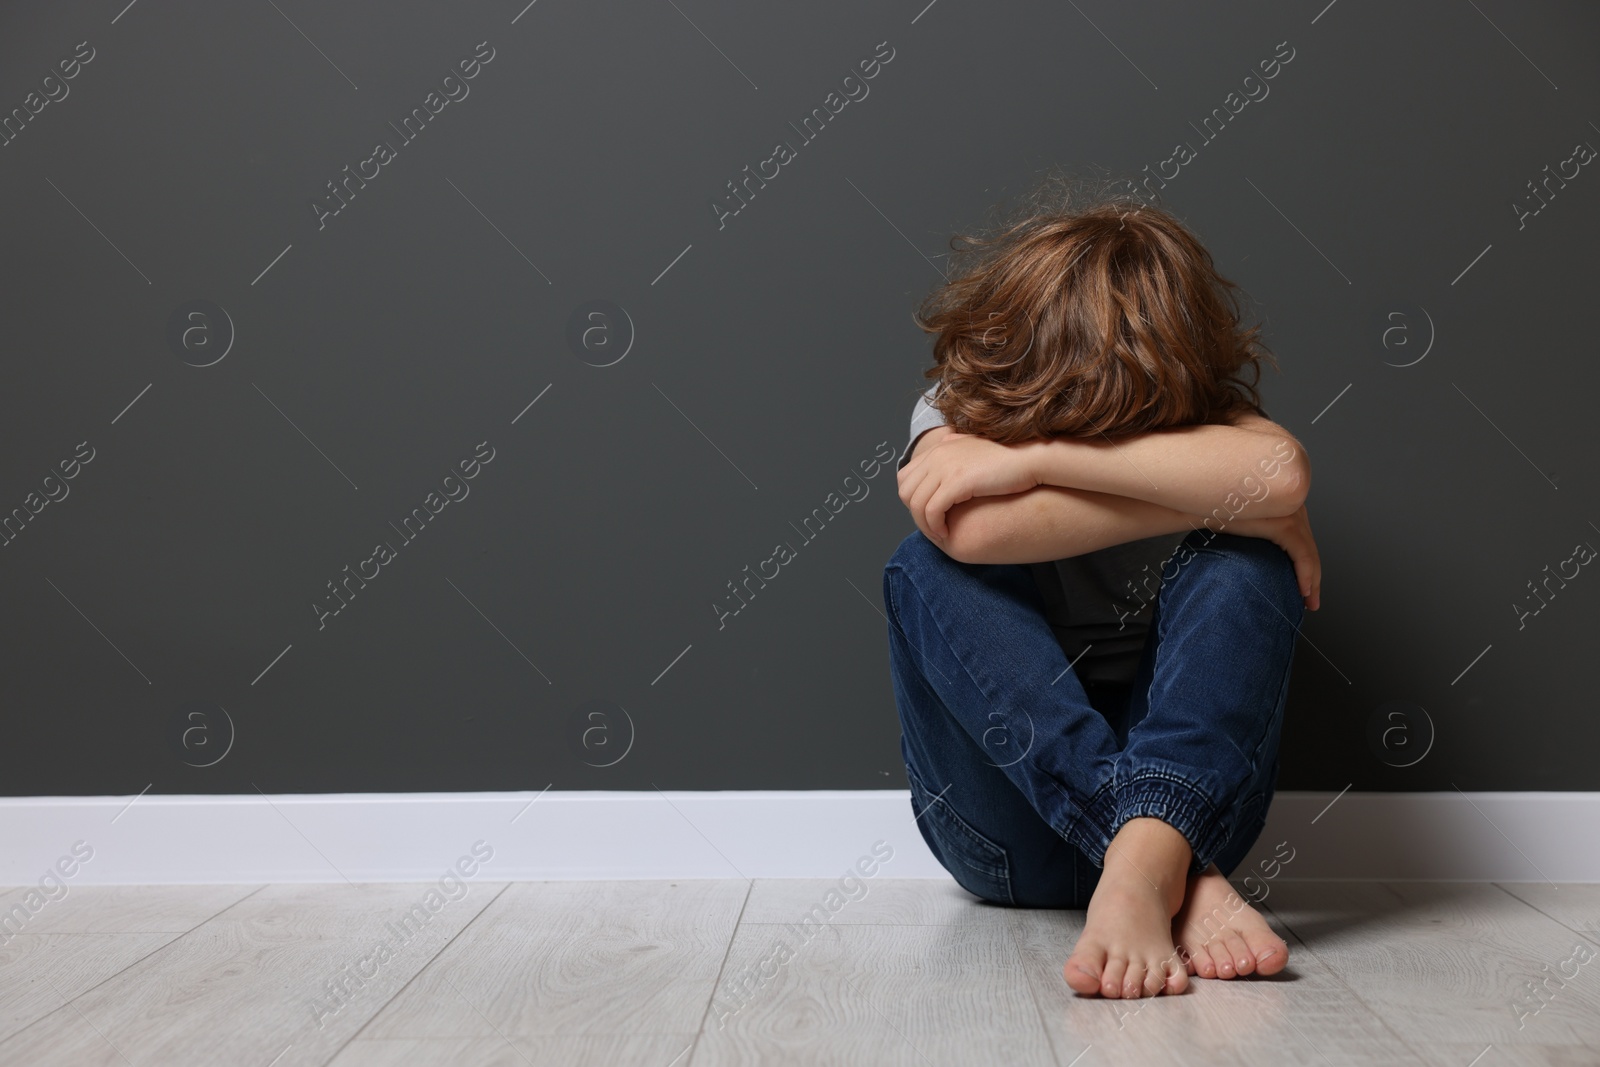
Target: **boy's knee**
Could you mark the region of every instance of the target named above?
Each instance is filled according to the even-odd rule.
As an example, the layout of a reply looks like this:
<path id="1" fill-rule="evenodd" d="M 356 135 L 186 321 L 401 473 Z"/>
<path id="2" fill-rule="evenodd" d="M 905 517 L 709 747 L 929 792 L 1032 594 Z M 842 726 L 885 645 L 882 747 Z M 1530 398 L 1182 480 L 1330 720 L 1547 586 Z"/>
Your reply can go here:
<path id="1" fill-rule="evenodd" d="M 913 529 L 900 543 L 886 565 L 886 571 L 896 569 L 904 571 L 912 571 L 932 565 L 949 564 L 952 560 L 919 529 Z"/>
<path id="2" fill-rule="evenodd" d="M 1204 559 L 1202 571 L 1219 579 L 1245 582 L 1289 618 L 1295 620 L 1304 606 L 1293 562 L 1283 548 L 1270 540 L 1222 532 L 1194 544 L 1197 534 L 1186 540 L 1185 544 L 1199 550 L 1191 565 Z"/>

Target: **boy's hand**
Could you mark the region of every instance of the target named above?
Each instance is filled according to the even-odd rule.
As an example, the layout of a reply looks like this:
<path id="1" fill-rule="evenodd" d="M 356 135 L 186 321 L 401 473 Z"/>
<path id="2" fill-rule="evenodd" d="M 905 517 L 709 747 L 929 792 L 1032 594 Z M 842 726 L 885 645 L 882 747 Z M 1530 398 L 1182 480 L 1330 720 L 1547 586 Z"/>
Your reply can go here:
<path id="1" fill-rule="evenodd" d="M 978 436 L 959 433 L 944 425 L 930 430 L 919 439 L 911 461 L 898 474 L 898 494 L 919 525 L 932 532 L 929 536 L 942 546 L 949 535 L 944 515 L 952 506 L 979 496 L 1000 496 L 1026 492 L 1043 483 L 1035 464 L 1037 450 L 1032 442 L 1009 446 Z"/>
<path id="2" fill-rule="evenodd" d="M 1297 511 L 1286 516 L 1248 519 L 1236 519 L 1223 527 L 1222 532 L 1271 540 L 1285 551 L 1293 561 L 1301 594 L 1305 598 L 1307 610 L 1318 610 L 1320 606 L 1320 582 L 1321 574 L 1320 557 L 1311 532 L 1306 508 L 1303 504 Z"/>

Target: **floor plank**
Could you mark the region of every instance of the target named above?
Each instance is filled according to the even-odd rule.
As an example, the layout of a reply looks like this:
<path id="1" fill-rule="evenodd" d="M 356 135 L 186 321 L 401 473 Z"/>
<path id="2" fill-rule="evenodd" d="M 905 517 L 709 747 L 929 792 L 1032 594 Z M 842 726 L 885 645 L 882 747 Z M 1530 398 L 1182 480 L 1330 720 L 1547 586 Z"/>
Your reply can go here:
<path id="1" fill-rule="evenodd" d="M 19 934 L 0 947 L 0 1041 L 61 1007 L 66 999 L 74 998 L 118 973 L 145 956 L 181 935 L 169 932 L 116 934 Z"/>
<path id="2" fill-rule="evenodd" d="M 1590 946 L 1600 952 L 1600 885 L 1570 884 L 1538 883 L 1496 883 L 1500 888 L 1522 900 L 1580 936 Z"/>
<path id="3" fill-rule="evenodd" d="M 256 934 L 266 940 L 305 940 L 406 937 L 431 924 L 433 917 L 472 901 L 472 909 L 482 908 L 488 897 L 503 890 L 507 883 L 501 882 L 489 886 L 465 879 L 451 897 L 435 882 L 413 883 L 337 883 L 270 885 L 234 905 L 224 913 L 229 921 L 250 924 Z"/>
<path id="4" fill-rule="evenodd" d="M 742 921 L 748 923 L 804 923 L 809 915 L 812 923 L 841 924 L 938 925 L 992 923 L 1004 926 L 1006 908 L 992 905 L 965 891 L 951 879 L 863 879 L 841 886 L 841 879 L 755 879 Z"/>
<path id="5" fill-rule="evenodd" d="M 1223 980 L 1194 978 L 1185 994 L 1127 1001 L 1077 995 L 1066 983 L 1061 970 L 1083 927 L 1083 911 L 1018 910 L 1012 913 L 1011 929 L 1062 1064 L 1083 1055 L 1083 1065 L 1224 1064 L 1235 1067 L 1378 1065 L 1421 1067 L 1424 1062 L 1286 928 L 1267 919 L 1290 946 L 1290 961 L 1282 973 L 1270 977 Z"/>
<path id="6" fill-rule="evenodd" d="M 1588 1047 L 1529 1044 L 1513 1045 L 1493 1045 L 1486 1050 L 1484 1046 L 1447 1042 L 1436 1046 L 1439 1062 L 1447 1062 L 1463 1067 L 1570 1067 L 1593 1067 L 1600 1062 L 1600 1053 Z"/>
<path id="7" fill-rule="evenodd" d="M 1583 1047 L 1600 1040 L 1600 961 L 1567 984 L 1531 1018 L 1517 1011 L 1519 993 L 1548 964 L 1554 966 L 1571 954 L 1575 935 L 1549 917 L 1493 884 L 1434 882 L 1284 882 L 1275 886 L 1268 906 L 1365 1003 L 1429 1063 L 1444 1067 L 1463 1067 L 1456 1056 L 1461 1048 L 1504 1050 L 1514 1045 Z"/>
<path id="8" fill-rule="evenodd" d="M 1600 886 L 1537 883 L 1273 882 L 1267 918 L 1292 946 L 1289 969 L 1269 979 L 1197 980 L 1184 996 L 1113 1002 L 1071 993 L 1060 968 L 1082 928 L 1083 912 L 997 908 L 942 879 L 858 879 L 473 883 L 456 900 L 427 896 L 431 884 L 79 887 L 30 916 L 24 932 L 0 947 L 0 1062 L 87 1067 L 177 1063 L 253 1067 L 386 1067 L 415 1064 L 714 1067 L 724 1064 L 1018 1064 L 1061 1067 L 1130 1064 L 1446 1067 L 1589 1067 L 1600 1064 L 1600 955 L 1573 970 L 1574 945 L 1600 950 Z M 1567 979 L 1551 983 L 1538 1011 L 1516 1012 L 1518 990 L 1564 965 Z M 417 932 L 407 943 L 395 931 L 406 915 Z"/>
<path id="9" fill-rule="evenodd" d="M 737 880 L 680 880 L 676 882 L 626 881 L 515 883 L 369 1024 L 362 1038 L 673 1034 L 697 1031 L 750 886 Z"/>
<path id="10" fill-rule="evenodd" d="M 69 1064 L 79 1067 L 125 1067 L 130 1064 L 322 1065 L 359 1031 L 447 943 L 486 906 L 502 883 L 443 908 L 408 944 L 392 943 L 389 962 L 367 970 L 367 978 L 347 978 L 343 1000 L 334 1001 L 326 985 L 362 968 L 359 960 L 374 949 L 377 938 L 284 939 L 278 930 L 248 914 L 238 920 L 223 912 L 1 1042 L 0 1063 Z"/>
<path id="11" fill-rule="evenodd" d="M 788 925 L 741 924 L 705 1028 L 687 1066 L 816 1064 L 923 1067 L 993 1063 L 1031 1067 L 1053 1067 L 1056 1063 L 1036 1005 L 1021 972 L 1021 962 L 1002 925 L 837 925 L 805 938 Z"/>
<path id="12" fill-rule="evenodd" d="M 46 902 L 26 920 L 19 931 L 30 934 L 63 933 L 130 933 L 185 932 L 263 888 L 256 885 L 68 886 L 64 897 Z M 28 889 L 17 889 L 0 899 L 0 914 L 10 908 Z"/>
<path id="13" fill-rule="evenodd" d="M 645 1067 L 685 1067 L 685 1055 L 693 1041 L 694 1033 L 670 1035 L 572 1035 L 477 1038 L 385 1039 L 352 1041 L 329 1063 L 328 1067 L 524 1067 L 532 1065 L 559 1065 L 563 1067 L 616 1067 L 636 1064 Z"/>

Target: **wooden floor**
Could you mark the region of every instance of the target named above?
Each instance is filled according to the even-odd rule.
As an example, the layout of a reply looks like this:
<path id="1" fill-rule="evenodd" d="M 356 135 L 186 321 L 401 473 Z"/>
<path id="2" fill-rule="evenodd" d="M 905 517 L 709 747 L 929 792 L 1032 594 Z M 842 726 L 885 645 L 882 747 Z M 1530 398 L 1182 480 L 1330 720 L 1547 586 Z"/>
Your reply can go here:
<path id="1" fill-rule="evenodd" d="M 1178 1064 L 1481 1067 L 1600 1065 L 1600 955 L 1600 887 L 1547 884 L 1273 881 L 1263 910 L 1292 948 L 1288 971 L 1269 979 L 1195 981 L 1186 995 L 1120 1003 L 1072 995 L 1060 970 L 1082 924 L 1082 912 L 1003 909 L 978 902 L 949 881 L 865 879 L 866 896 L 827 899 L 833 880 L 470 883 L 466 897 L 444 902 L 407 944 L 394 929 L 429 888 L 420 884 L 77 888 L 43 905 L 0 950 L 0 1064 L 386 1067 L 393 1065 L 706 1067 L 719 1064 L 1018 1065 Z M 837 907 L 825 924 L 799 925 L 815 905 Z M 0 890 L 0 912 L 28 890 Z M 1537 1000 L 1527 985 L 1552 976 Z"/>

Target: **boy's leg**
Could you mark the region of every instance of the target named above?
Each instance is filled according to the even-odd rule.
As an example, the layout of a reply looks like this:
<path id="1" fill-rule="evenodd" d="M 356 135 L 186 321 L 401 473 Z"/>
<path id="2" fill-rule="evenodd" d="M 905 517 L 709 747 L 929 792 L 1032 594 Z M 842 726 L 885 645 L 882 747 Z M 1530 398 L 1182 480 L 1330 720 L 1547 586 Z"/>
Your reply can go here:
<path id="1" fill-rule="evenodd" d="M 1180 830 L 1193 848 L 1192 873 L 1204 872 L 1214 861 L 1225 874 L 1232 871 L 1260 833 L 1275 786 L 1283 712 L 1293 657 L 1304 610 L 1292 562 L 1281 548 L 1268 540 L 1200 530 L 1187 536 L 1162 571 L 1162 585 L 1153 612 L 1148 639 L 1129 702 L 1127 744 L 1118 759 L 1115 776 L 1118 812 L 1113 829 L 1134 816 L 1157 817 Z"/>
<path id="2" fill-rule="evenodd" d="M 968 565 L 953 560 L 917 530 L 904 539 L 886 567 L 883 581 L 894 692 L 903 730 L 902 744 L 918 826 L 930 848 L 959 883 L 977 895 L 1004 904 L 1041 907 L 1084 907 L 1099 875 L 1116 805 L 1111 787 L 1118 747 L 1114 732 L 1072 671 L 1044 615 L 1044 604 L 1027 565 Z"/>
<path id="3" fill-rule="evenodd" d="M 1114 827 L 1141 816 L 1159 819 L 1180 831 L 1193 850 L 1184 905 L 1174 919 L 1172 936 L 1179 953 L 1201 976 L 1229 978 L 1246 973 L 1277 973 L 1287 961 L 1287 946 L 1225 880 L 1260 836 L 1275 788 L 1282 720 L 1292 662 L 1304 609 L 1291 561 L 1279 546 L 1267 540 L 1201 530 L 1188 535 L 1164 568 L 1149 635 L 1129 703 L 1127 743 L 1118 761 L 1115 779 L 1119 808 Z"/>

